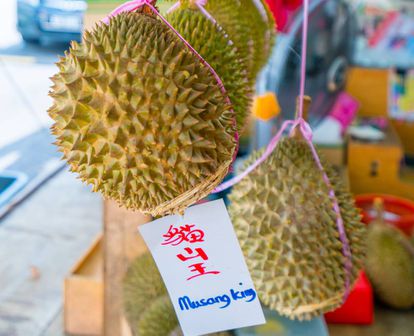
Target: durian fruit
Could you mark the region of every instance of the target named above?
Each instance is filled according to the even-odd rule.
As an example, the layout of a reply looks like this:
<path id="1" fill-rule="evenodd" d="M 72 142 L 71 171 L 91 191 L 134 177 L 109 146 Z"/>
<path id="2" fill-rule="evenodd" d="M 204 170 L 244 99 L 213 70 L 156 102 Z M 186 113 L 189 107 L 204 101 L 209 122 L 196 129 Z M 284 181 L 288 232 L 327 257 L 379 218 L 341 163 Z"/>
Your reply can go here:
<path id="1" fill-rule="evenodd" d="M 346 272 L 345 268 L 346 258 L 343 253 L 343 245 L 339 236 L 333 204 L 329 196 L 329 189 L 322 177 L 307 143 L 299 137 L 282 138 L 276 148 L 266 160 L 234 187 L 229 197 L 231 202 L 229 212 L 260 299 L 268 307 L 289 318 L 303 320 L 312 318 L 340 306 L 344 300 Z M 365 227 L 360 221 L 360 216 L 354 205 L 353 199 L 329 164 L 322 161 L 335 192 L 352 254 L 352 270 L 350 276 L 350 285 L 356 280 L 365 254 Z M 245 164 L 244 169 L 262 155 L 263 150 L 252 154 Z"/>
<path id="2" fill-rule="evenodd" d="M 267 5 L 263 0 L 260 0 L 265 10 L 266 19 L 263 17 L 254 0 L 239 0 L 244 11 L 248 17 L 246 21 L 248 24 L 250 29 L 255 37 L 254 42 L 254 56 L 253 73 L 257 75 L 257 74 L 267 62 L 270 56 L 275 40 L 275 23 L 274 18 Z"/>
<path id="3" fill-rule="evenodd" d="M 367 240 L 367 249 L 366 270 L 377 295 L 382 301 L 392 307 L 402 309 L 407 309 L 414 306 L 414 247 L 410 244 L 409 240 L 402 232 L 381 220 L 377 219 L 369 224 Z"/>
<path id="4" fill-rule="evenodd" d="M 145 311 L 141 316 L 139 320 L 136 328 L 137 332 L 136 335 L 143 336 L 165 336 L 180 335 L 177 332 L 178 321 L 173 307 L 169 297 L 167 295 L 158 298 L 152 302 L 151 301 L 147 302 L 148 307 Z"/>
<path id="5" fill-rule="evenodd" d="M 237 124 L 237 128 L 240 132 L 244 128 L 246 117 L 251 108 L 253 89 L 251 84 L 249 84 L 247 64 L 240 54 L 227 33 L 220 27 L 207 18 L 193 3 L 193 1 L 181 1 L 180 7 L 165 16 L 168 21 L 199 53 L 210 65 L 217 73 L 221 79 L 232 103 L 236 116 Z"/>
<path id="6" fill-rule="evenodd" d="M 135 259 L 130 265 L 123 281 L 123 303 L 125 315 L 128 320 L 133 325 L 139 320 L 141 316 L 149 307 L 149 303 L 160 297 L 167 295 L 167 291 L 157 267 L 150 253 L 146 253 Z"/>
<path id="7" fill-rule="evenodd" d="M 273 45 L 275 34 L 275 25 L 273 17 L 268 9 L 266 4 L 262 4 L 266 10 L 267 18 L 267 22 L 264 22 L 262 17 L 256 9 L 251 7 L 255 5 L 252 0 L 210 0 L 206 2 L 205 7 L 229 36 L 234 43 L 241 58 L 245 60 L 248 67 L 248 75 L 250 83 L 253 85 L 258 71 L 267 60 Z"/>
<path id="8" fill-rule="evenodd" d="M 153 302 L 141 317 L 138 323 L 137 335 L 142 336 L 184 336 L 181 329 L 172 304 L 168 296 L 163 296 Z M 208 334 L 212 336 L 230 336 L 229 332 L 219 332 L 219 333 Z"/>
<path id="9" fill-rule="evenodd" d="M 137 336 L 183 336 L 182 332 L 172 304 L 158 269 L 152 257 L 149 253 L 145 253 L 134 260 L 129 267 L 123 282 L 123 303 L 125 315 L 130 325 L 132 332 Z M 211 334 L 217 336 L 229 336 L 227 332 Z"/>
<path id="10" fill-rule="evenodd" d="M 187 207 L 210 193 L 221 181 L 227 173 L 236 149 L 234 115 L 211 72 L 184 44 L 173 31 L 154 15 L 135 12 L 120 14 L 111 19 L 108 25 L 97 25 L 93 31 L 85 31 L 81 45 L 73 42 L 70 49 L 58 63 L 59 72 L 54 76 L 51 95 L 54 101 L 49 113 L 55 123 L 51 129 L 57 139 L 56 144 L 69 164 L 72 171 L 77 172 L 82 180 L 92 185 L 93 189 L 127 207 L 155 216 L 181 212 Z"/>

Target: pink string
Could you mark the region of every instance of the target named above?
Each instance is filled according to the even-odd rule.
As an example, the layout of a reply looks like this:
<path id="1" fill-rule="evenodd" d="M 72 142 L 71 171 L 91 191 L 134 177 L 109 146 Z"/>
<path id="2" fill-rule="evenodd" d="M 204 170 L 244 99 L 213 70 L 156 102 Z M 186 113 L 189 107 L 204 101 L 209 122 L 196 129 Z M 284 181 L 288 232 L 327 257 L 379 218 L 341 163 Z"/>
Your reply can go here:
<path id="1" fill-rule="evenodd" d="M 300 88 L 299 99 L 299 106 L 298 117 L 303 119 L 304 97 L 305 86 L 306 76 L 306 71 L 307 49 L 308 25 L 309 0 L 304 0 L 303 19 L 302 39 L 301 62 Z"/>
<path id="2" fill-rule="evenodd" d="M 344 266 L 345 272 L 345 290 L 343 300 L 344 302 L 349 295 L 351 286 L 350 281 L 352 269 L 352 261 L 350 245 L 347 237 L 337 198 L 331 183 L 323 167 L 317 152 L 313 144 L 312 139 L 313 134 L 310 125 L 303 119 L 306 73 L 307 42 L 308 30 L 308 22 L 309 0 L 304 0 L 303 21 L 301 60 L 301 72 L 300 89 L 298 114 L 296 120 L 288 120 L 283 123 L 279 131 L 272 139 L 259 159 L 249 166 L 243 172 L 218 186 L 212 193 L 217 193 L 225 190 L 235 185 L 254 170 L 268 158 L 275 149 L 284 132 L 291 126 L 289 137 L 293 135 L 293 131 L 298 127 L 309 147 L 311 151 L 316 164 L 322 174 L 323 179 L 329 190 L 329 196 L 333 204 L 333 209 L 336 216 L 336 223 L 342 245 L 342 252 L 345 258 Z"/>
<path id="3" fill-rule="evenodd" d="M 108 16 L 101 20 L 103 23 L 108 24 L 110 19 L 115 16 L 123 12 L 130 12 L 136 10 L 144 5 L 147 5 L 175 34 L 188 48 L 200 61 L 203 65 L 207 67 L 215 79 L 221 92 L 225 98 L 226 103 L 232 106 L 232 104 L 223 83 L 221 79 L 214 69 L 191 45 L 157 10 L 151 3 L 151 0 L 133 0 L 125 3 L 121 5 L 111 12 Z M 239 147 L 239 135 L 237 129 L 235 132 L 235 138 L 237 145 L 233 157 L 233 162 L 236 158 Z M 234 119 L 233 117 L 234 124 L 237 128 L 235 112 L 231 106 L 231 112 L 233 113 Z M 203 9 L 205 9 L 201 7 L 205 0 L 199 0 L 198 6 Z M 204 14 L 205 16 L 206 14 L 212 18 L 210 14 L 206 10 Z"/>

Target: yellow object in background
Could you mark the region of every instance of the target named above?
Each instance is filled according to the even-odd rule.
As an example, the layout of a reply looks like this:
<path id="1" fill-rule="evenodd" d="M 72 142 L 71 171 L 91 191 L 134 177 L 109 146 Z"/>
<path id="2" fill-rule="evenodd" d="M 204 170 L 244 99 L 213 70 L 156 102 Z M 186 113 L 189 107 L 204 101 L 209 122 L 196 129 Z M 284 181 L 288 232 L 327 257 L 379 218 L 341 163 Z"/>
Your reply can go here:
<path id="1" fill-rule="evenodd" d="M 281 110 L 278 100 L 275 94 L 271 92 L 266 92 L 265 94 L 261 95 L 255 97 L 253 104 L 253 115 L 258 119 L 265 121 L 267 121 L 279 115 Z"/>

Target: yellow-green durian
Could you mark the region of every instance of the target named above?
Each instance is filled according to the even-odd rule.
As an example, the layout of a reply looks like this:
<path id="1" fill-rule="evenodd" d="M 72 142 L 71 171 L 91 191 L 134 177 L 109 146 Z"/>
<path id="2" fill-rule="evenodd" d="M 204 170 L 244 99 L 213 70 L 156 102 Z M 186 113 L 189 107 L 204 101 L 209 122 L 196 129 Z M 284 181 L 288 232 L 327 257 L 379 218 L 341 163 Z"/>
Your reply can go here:
<path id="1" fill-rule="evenodd" d="M 251 85 L 254 85 L 258 70 L 268 57 L 270 48 L 272 48 L 275 30 L 273 16 L 268 17 L 268 28 L 265 33 L 263 27 L 267 24 L 263 22 L 263 18 L 256 9 L 253 8 L 255 16 L 249 10 L 252 0 L 208 0 L 205 7 L 229 36 L 231 40 L 237 48 L 240 57 L 245 60 L 248 68 L 248 76 Z"/>
<path id="2" fill-rule="evenodd" d="M 368 228 L 366 270 L 377 295 L 383 302 L 395 308 L 404 309 L 408 309 L 414 306 L 414 246 L 411 245 L 408 238 L 401 232 L 397 229 L 379 219 L 371 223 Z"/>
<path id="3" fill-rule="evenodd" d="M 246 16 L 245 21 L 251 31 L 254 38 L 253 42 L 254 48 L 254 56 L 253 73 L 257 74 L 267 62 L 270 56 L 275 40 L 275 22 L 273 16 L 265 2 L 261 0 L 257 0 L 258 4 L 257 5 L 255 0 L 239 0 L 243 11 Z M 259 3 L 261 3 L 264 11 L 260 10 Z"/>
<path id="4" fill-rule="evenodd" d="M 152 303 L 149 304 L 149 307 L 141 317 L 138 323 L 137 332 L 137 336 L 183 336 L 183 333 L 181 329 L 172 304 L 168 296 L 164 296 L 159 298 Z M 230 334 L 226 332 L 221 332 L 208 335 L 215 336 L 230 336 Z"/>
<path id="5" fill-rule="evenodd" d="M 136 336 L 166 336 L 177 335 L 177 330 L 178 321 L 173 307 L 169 297 L 167 295 L 157 298 L 156 300 L 147 302 L 148 307 L 141 316 L 138 322 L 136 329 Z"/>
<path id="6" fill-rule="evenodd" d="M 161 276 L 153 259 L 148 252 L 134 260 L 130 265 L 123 281 L 123 300 L 124 312 L 134 335 L 139 336 L 183 336 L 177 317 Z M 215 333 L 214 336 L 227 336 L 229 333 Z"/>
<path id="7" fill-rule="evenodd" d="M 149 307 L 149 303 L 162 296 L 167 295 L 167 291 L 157 267 L 150 253 L 145 253 L 145 254 L 137 258 L 131 263 L 123 280 L 123 303 L 125 315 L 132 327 L 139 320 L 141 316 Z"/>
<path id="8" fill-rule="evenodd" d="M 220 27 L 205 16 L 198 8 L 193 5 L 191 1 L 186 2 L 182 2 L 180 7 L 179 7 L 165 16 L 169 22 L 213 68 L 221 79 L 232 103 L 236 117 L 238 131 L 242 130 L 245 125 L 246 116 L 250 111 L 252 100 L 252 85 L 249 83 L 247 65 L 245 61 L 240 55 L 236 47 L 232 42 L 228 34 Z"/>
<path id="9" fill-rule="evenodd" d="M 48 113 L 55 122 L 51 130 L 57 139 L 56 144 L 69 164 L 72 171 L 77 172 L 82 180 L 90 184 L 97 191 L 127 207 L 157 216 L 181 212 L 190 205 L 209 194 L 228 172 L 236 147 L 234 117 L 230 106 L 210 71 L 163 22 L 153 15 L 134 12 L 120 14 L 112 18 L 108 25 L 98 25 L 91 31 L 85 31 L 81 44 L 72 43 L 71 48 L 58 63 L 59 72 L 54 76 L 51 94 L 54 102 Z"/>
<path id="10" fill-rule="evenodd" d="M 229 197 L 231 202 L 229 212 L 237 234 L 260 299 L 266 306 L 292 319 L 309 319 L 340 306 L 344 300 L 346 275 L 345 264 L 347 260 L 343 253 L 343 244 L 339 236 L 333 204 L 329 194 L 329 190 L 306 142 L 298 137 L 282 138 L 272 154 L 258 167 L 234 187 Z M 365 255 L 365 227 L 360 221 L 359 212 L 355 209 L 352 197 L 327 162 L 322 162 L 336 194 L 352 256 L 352 269 L 349 275 L 351 285 L 356 280 Z M 246 162 L 245 167 L 255 161 L 264 151 L 254 152 Z"/>

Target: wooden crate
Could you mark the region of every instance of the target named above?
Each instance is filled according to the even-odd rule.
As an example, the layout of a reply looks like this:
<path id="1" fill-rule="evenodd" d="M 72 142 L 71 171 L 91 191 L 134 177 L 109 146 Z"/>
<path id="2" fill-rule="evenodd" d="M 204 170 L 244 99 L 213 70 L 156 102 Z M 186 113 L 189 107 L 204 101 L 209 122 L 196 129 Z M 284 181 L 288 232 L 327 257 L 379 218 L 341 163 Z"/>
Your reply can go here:
<path id="1" fill-rule="evenodd" d="M 151 217 L 147 216 L 121 208 L 114 201 L 105 201 L 104 208 L 104 309 L 104 336 L 111 336 L 117 335 L 122 336 L 126 336 L 130 333 L 123 316 L 122 301 L 122 280 L 131 261 L 138 256 L 147 251 L 147 247 L 138 232 L 138 226 L 151 220 Z"/>
<path id="2" fill-rule="evenodd" d="M 64 291 L 64 316 L 65 332 L 75 335 L 111 336 L 115 335 L 122 336 L 131 336 L 130 329 L 123 315 L 122 302 L 122 280 L 131 261 L 141 254 L 147 251 L 146 246 L 138 232 L 138 225 L 148 222 L 152 218 L 147 216 L 121 208 L 114 201 L 104 201 L 104 234 L 95 241 L 90 248 L 74 267 L 69 277 L 65 280 Z"/>
<path id="3" fill-rule="evenodd" d="M 85 254 L 72 269 L 70 275 L 64 280 L 64 324 L 65 332 L 74 335 L 89 335 L 98 336 L 102 335 L 103 329 L 103 295 L 104 291 L 103 278 L 103 263 L 102 236 L 99 236 L 94 242 Z"/>

